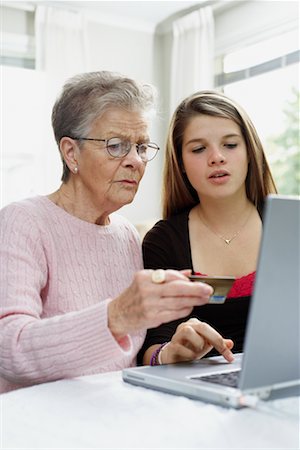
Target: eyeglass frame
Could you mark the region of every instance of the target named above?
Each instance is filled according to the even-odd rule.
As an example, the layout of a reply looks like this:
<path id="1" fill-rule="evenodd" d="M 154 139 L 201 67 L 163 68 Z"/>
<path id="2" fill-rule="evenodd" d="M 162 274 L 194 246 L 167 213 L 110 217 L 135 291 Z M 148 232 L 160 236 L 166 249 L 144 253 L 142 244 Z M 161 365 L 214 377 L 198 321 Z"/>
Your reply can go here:
<path id="1" fill-rule="evenodd" d="M 131 150 L 132 146 L 135 145 L 137 150 L 137 152 L 140 157 L 142 161 L 146 163 L 154 159 L 160 149 L 160 148 L 156 143 L 150 142 L 137 144 L 139 143 L 131 143 L 130 141 L 122 140 L 121 138 L 117 137 L 112 137 L 108 139 L 90 138 L 82 138 L 69 136 L 65 136 L 74 140 L 83 141 L 89 141 L 104 142 L 106 150 L 111 157 L 117 159 L 121 159 L 127 156 Z M 120 139 L 121 142 L 130 144 L 130 146 L 128 150 L 124 155 L 120 156 L 115 156 L 111 154 L 108 148 L 108 142 L 113 139 Z M 143 160 L 143 159 L 139 153 L 139 150 L 140 146 L 145 145 L 145 144 L 151 148 L 156 149 L 156 153 L 154 155 L 151 159 Z M 151 145 L 153 146 L 155 147 L 151 147 Z"/>

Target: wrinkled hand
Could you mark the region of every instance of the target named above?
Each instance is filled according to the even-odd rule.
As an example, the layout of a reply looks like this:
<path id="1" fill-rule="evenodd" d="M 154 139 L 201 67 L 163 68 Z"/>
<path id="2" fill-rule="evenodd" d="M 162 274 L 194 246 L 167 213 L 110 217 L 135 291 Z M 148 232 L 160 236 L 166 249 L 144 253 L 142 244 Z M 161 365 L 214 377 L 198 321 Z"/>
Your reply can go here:
<path id="1" fill-rule="evenodd" d="M 202 322 L 195 318 L 192 318 L 187 321 L 180 324 L 177 328 L 170 342 L 162 349 L 161 358 L 161 363 L 166 364 L 184 361 L 189 361 L 202 358 L 204 356 L 214 347 L 228 362 L 232 362 L 234 358 L 231 350 L 233 346 L 233 341 L 229 339 L 224 339 L 218 332 L 205 322 Z"/>
<path id="2" fill-rule="evenodd" d="M 108 304 L 108 325 L 112 333 L 116 339 L 120 339 L 127 334 L 136 332 L 142 329 L 153 328 L 170 321 L 185 317 L 190 314 L 194 306 L 203 305 L 207 303 L 213 291 L 211 287 L 203 283 L 192 283 L 183 272 L 172 270 L 165 270 L 165 282 L 160 284 L 153 283 L 151 276 L 154 270 L 143 270 L 136 273 L 132 284 L 119 296 Z"/>

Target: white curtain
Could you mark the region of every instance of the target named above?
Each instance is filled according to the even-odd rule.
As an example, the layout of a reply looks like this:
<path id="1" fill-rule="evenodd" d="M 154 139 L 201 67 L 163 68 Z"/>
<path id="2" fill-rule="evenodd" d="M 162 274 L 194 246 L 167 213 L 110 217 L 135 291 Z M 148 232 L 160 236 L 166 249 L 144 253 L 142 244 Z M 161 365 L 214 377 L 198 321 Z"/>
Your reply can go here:
<path id="1" fill-rule="evenodd" d="M 82 12 L 63 9 L 62 7 L 38 6 L 36 12 L 36 66 L 37 70 L 43 70 L 56 76 L 65 78 L 87 70 L 87 57 L 86 30 L 85 18 Z"/>
<path id="2" fill-rule="evenodd" d="M 38 94 L 44 97 L 45 105 L 45 114 L 47 118 L 46 123 L 40 125 L 44 130 L 44 137 L 40 152 L 41 169 L 44 174 L 44 189 L 47 193 L 54 189 L 59 185 L 62 170 L 62 166 L 58 150 L 55 143 L 51 126 L 51 113 L 53 105 L 62 87 L 66 80 L 76 74 L 88 71 L 87 20 L 82 12 L 59 6 L 58 7 L 41 5 L 37 7 L 35 18 L 36 40 L 36 68 L 37 72 L 43 73 L 45 84 L 45 91 Z"/>
<path id="3" fill-rule="evenodd" d="M 214 21 L 212 8 L 208 6 L 193 12 L 173 22 L 173 38 L 172 53 L 171 76 L 170 108 L 172 113 L 183 98 L 199 90 L 206 89 L 212 89 L 214 85 Z"/>

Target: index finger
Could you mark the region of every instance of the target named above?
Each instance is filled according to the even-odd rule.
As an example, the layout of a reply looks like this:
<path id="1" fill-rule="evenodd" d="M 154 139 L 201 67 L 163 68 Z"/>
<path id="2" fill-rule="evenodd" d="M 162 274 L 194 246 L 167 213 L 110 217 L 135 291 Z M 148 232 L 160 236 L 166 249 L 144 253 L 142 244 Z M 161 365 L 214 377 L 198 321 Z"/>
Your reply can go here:
<path id="1" fill-rule="evenodd" d="M 215 348 L 228 362 L 232 362 L 234 360 L 234 356 L 230 349 L 233 347 L 233 343 L 230 339 L 225 339 L 213 328 L 205 322 L 198 322 L 194 324 L 193 323 L 193 327 L 197 333 L 198 333 L 207 340 L 207 342 Z"/>

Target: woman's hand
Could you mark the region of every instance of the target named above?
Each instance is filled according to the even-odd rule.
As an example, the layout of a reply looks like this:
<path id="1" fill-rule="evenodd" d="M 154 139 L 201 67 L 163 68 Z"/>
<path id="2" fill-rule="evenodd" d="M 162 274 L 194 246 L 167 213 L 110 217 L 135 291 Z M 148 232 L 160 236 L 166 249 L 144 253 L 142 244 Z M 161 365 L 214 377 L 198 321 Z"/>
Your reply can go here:
<path id="1" fill-rule="evenodd" d="M 130 333 L 134 333 L 142 329 L 153 328 L 167 322 L 186 317 L 192 312 L 193 307 L 206 304 L 213 292 L 212 288 L 206 284 L 202 283 L 194 283 L 188 280 L 187 276 L 183 272 L 172 270 L 163 270 L 164 282 L 159 283 L 153 282 L 153 270 L 143 270 L 135 274 L 132 284 L 119 296 L 108 304 L 108 325 L 115 338 L 119 339 Z"/>
<path id="2" fill-rule="evenodd" d="M 233 341 L 229 339 L 224 339 L 218 332 L 205 322 L 202 322 L 195 318 L 192 318 L 187 321 L 180 324 L 177 328 L 170 342 L 161 349 L 160 360 L 162 364 L 177 363 L 175 362 L 189 361 L 202 358 L 214 347 L 229 363 L 233 361 L 234 357 L 231 351 L 233 345 Z M 145 364 L 149 364 L 150 359 L 153 352 L 159 346 L 157 345 L 149 348 L 145 354 L 144 361 Z"/>
<path id="3" fill-rule="evenodd" d="M 161 356 L 161 361 L 163 364 L 172 363 L 183 361 L 188 361 L 202 358 L 210 351 L 214 348 L 229 362 L 233 361 L 234 357 L 231 351 L 233 347 L 233 341 L 229 339 L 224 339 L 216 330 L 206 323 L 202 322 L 195 318 L 192 318 L 187 321 L 180 324 L 177 328 L 171 340 L 165 348 L 163 348 Z"/>

